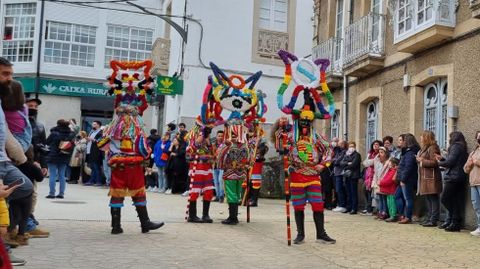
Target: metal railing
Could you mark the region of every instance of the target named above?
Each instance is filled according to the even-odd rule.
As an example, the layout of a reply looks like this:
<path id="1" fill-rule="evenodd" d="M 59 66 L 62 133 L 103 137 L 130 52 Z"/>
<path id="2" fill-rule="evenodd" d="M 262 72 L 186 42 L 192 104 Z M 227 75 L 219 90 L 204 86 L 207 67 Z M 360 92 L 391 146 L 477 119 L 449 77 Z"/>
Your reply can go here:
<path id="1" fill-rule="evenodd" d="M 352 63 L 361 57 L 367 55 L 379 57 L 384 56 L 385 50 L 385 15 L 372 13 L 369 13 L 368 15 L 349 25 L 345 29 L 345 36 L 344 41 L 345 45 L 344 50 L 344 66 Z"/>
<path id="2" fill-rule="evenodd" d="M 343 68 L 343 57 L 342 52 L 343 48 L 342 39 L 337 37 L 333 37 L 322 42 L 316 46 L 312 50 L 312 59 L 315 60 L 321 58 L 325 58 L 330 60 L 330 65 L 326 71 L 328 73 L 332 73 L 338 75 L 342 75 Z"/>

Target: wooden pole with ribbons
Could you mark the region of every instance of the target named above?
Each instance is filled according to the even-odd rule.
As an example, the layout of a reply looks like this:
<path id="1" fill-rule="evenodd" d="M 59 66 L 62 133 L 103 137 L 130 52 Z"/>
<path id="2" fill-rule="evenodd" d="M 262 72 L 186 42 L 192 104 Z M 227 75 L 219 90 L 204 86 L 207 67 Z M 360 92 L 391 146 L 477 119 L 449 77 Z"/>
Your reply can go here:
<path id="1" fill-rule="evenodd" d="M 193 163 L 192 172 L 190 176 L 190 182 L 189 189 L 189 193 L 192 191 L 194 179 L 198 162 L 199 156 L 198 158 L 198 153 L 196 153 L 194 159 Z M 190 202 L 190 195 L 188 195 L 185 219 L 185 223 L 186 222 L 188 221 Z"/>
<path id="2" fill-rule="evenodd" d="M 249 195 L 250 195 L 249 191 L 252 183 L 251 182 L 251 178 L 253 171 L 253 167 L 255 164 L 258 146 L 260 142 L 260 126 L 257 126 L 256 134 L 256 138 L 257 138 L 253 153 L 252 158 L 250 161 L 250 166 L 249 171 L 247 177 L 247 182 L 244 195 L 242 201 L 241 205 L 246 205 L 247 207 L 247 223 L 251 222 L 250 221 L 250 204 L 248 201 Z"/>
<path id="3" fill-rule="evenodd" d="M 290 212 L 290 186 L 289 182 L 288 161 L 287 148 L 288 134 L 284 133 L 282 133 L 282 151 L 284 167 L 284 175 L 285 179 L 284 183 L 285 193 L 285 204 L 286 208 L 287 226 L 287 242 L 288 246 L 291 246 L 291 233 Z"/>

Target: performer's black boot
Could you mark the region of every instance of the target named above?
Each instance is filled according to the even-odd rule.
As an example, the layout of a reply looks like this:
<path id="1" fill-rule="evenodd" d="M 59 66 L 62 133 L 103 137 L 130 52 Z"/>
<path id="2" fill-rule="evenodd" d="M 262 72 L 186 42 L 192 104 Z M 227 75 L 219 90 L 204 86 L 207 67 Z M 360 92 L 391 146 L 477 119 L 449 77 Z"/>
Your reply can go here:
<path id="1" fill-rule="evenodd" d="M 297 228 L 297 235 L 293 242 L 295 243 L 293 244 L 302 244 L 304 241 L 305 235 L 304 226 L 304 222 L 305 216 L 304 211 L 296 210 L 295 212 L 294 210 L 295 217 L 295 221 Z"/>
<path id="2" fill-rule="evenodd" d="M 249 205 L 252 207 L 257 207 L 258 205 L 258 201 L 259 191 L 261 190 L 252 188 L 250 191 L 250 198 Z"/>
<path id="3" fill-rule="evenodd" d="M 197 202 L 195 201 L 190 201 L 187 222 L 198 223 L 202 223 L 203 221 L 199 218 L 197 216 Z"/>
<path id="4" fill-rule="evenodd" d="M 229 203 L 229 217 L 221 222 L 223 224 L 230 225 L 234 225 L 238 224 L 238 217 L 237 219 L 238 211 L 238 203 Z"/>
<path id="5" fill-rule="evenodd" d="M 203 210 L 202 219 L 201 219 L 203 223 L 212 223 L 213 221 L 209 216 L 210 201 L 203 201 Z"/>
<path id="6" fill-rule="evenodd" d="M 141 227 L 142 233 L 146 233 L 150 231 L 151 230 L 155 230 L 163 226 L 165 224 L 162 222 L 151 222 L 148 216 L 148 212 L 147 211 L 146 206 L 136 206 L 136 210 L 141 223 Z"/>
<path id="7" fill-rule="evenodd" d="M 313 216 L 316 228 L 317 237 L 317 241 L 322 243 L 329 244 L 335 244 L 336 240 L 333 239 L 328 236 L 324 228 L 324 213 L 322 212 L 313 212 Z"/>
<path id="8" fill-rule="evenodd" d="M 111 213 L 112 221 L 111 225 L 112 227 L 111 234 L 118 234 L 123 233 L 123 229 L 121 227 L 121 208 L 115 207 L 111 207 Z"/>

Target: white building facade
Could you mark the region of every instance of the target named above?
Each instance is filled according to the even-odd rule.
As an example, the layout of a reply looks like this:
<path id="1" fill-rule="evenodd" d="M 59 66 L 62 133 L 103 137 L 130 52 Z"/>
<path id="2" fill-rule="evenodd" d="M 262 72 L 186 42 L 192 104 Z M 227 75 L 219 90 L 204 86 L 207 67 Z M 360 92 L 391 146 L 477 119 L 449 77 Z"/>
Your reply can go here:
<path id="1" fill-rule="evenodd" d="M 108 121 L 113 112 L 113 98 L 105 95 L 107 90 L 103 85 L 110 72 L 109 61 L 113 59 L 126 60 L 143 60 L 151 57 L 152 47 L 156 39 L 163 35 L 163 21 L 159 18 L 138 13 L 114 11 L 118 9 L 134 11 L 141 11 L 125 4 L 112 4 L 97 5 L 97 8 L 44 1 L 43 23 L 41 19 L 42 1 L 22 0 L 3 0 L 0 5 L 2 39 L 0 41 L 1 56 L 10 60 L 14 65 L 15 78 L 22 82 L 26 92 L 39 95 L 42 102 L 39 113 L 39 119 L 49 128 L 53 127 L 58 119 L 75 119 L 88 129 L 88 123 L 94 120 Z M 134 2 L 156 13 L 162 13 L 160 0 L 140 0 Z M 147 128 L 157 127 L 157 110 L 150 108 L 145 115 Z M 37 77 L 37 66 L 39 73 Z"/>
<path id="2" fill-rule="evenodd" d="M 192 126 L 194 118 L 200 113 L 201 98 L 208 76 L 213 74 L 209 67 L 209 62 L 213 62 L 228 74 L 239 74 L 246 77 L 260 70 L 264 73 L 255 88 L 263 91 L 267 95 L 266 100 L 268 111 L 265 116 L 268 124 L 273 123 L 282 113 L 277 107 L 276 99 L 277 91 L 283 79 L 284 65 L 277 55 L 278 49 L 286 49 L 300 57 L 309 56 L 311 52 L 313 28 L 312 18 L 313 14 L 313 2 L 300 0 L 230 0 L 226 1 L 210 0 L 195 1 L 179 0 L 162 0 L 162 8 L 174 15 L 186 16 L 197 21 L 186 20 L 188 39 L 186 45 L 182 48 L 182 37 L 167 25 L 165 33 L 169 33 L 171 44 L 169 74 L 181 73 L 180 79 L 184 79 L 184 86 L 183 95 L 165 98 L 165 120 L 164 124 L 172 121 L 186 123 L 188 127 Z M 172 19 L 179 24 L 183 24 L 183 19 L 178 18 Z M 204 28 L 202 33 L 199 23 Z"/>

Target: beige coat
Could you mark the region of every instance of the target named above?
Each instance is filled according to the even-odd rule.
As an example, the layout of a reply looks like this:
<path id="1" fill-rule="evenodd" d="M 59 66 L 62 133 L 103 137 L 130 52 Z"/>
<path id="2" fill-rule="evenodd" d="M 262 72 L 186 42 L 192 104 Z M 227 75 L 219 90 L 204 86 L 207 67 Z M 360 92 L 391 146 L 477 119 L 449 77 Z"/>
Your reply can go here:
<path id="1" fill-rule="evenodd" d="M 440 150 L 437 144 L 431 146 L 424 151 L 419 151 L 418 156 L 422 159 L 419 163 L 419 187 L 418 191 L 420 195 L 433 194 L 440 194 L 442 191 L 442 178 L 441 173 L 438 162 L 435 157 L 435 155 L 440 155 Z"/>
<path id="2" fill-rule="evenodd" d="M 465 165 L 464 164 L 464 169 L 465 173 L 469 174 L 469 180 L 470 186 L 479 186 L 480 184 L 480 147 L 477 147 L 469 156 L 469 157 Z"/>

